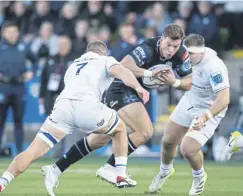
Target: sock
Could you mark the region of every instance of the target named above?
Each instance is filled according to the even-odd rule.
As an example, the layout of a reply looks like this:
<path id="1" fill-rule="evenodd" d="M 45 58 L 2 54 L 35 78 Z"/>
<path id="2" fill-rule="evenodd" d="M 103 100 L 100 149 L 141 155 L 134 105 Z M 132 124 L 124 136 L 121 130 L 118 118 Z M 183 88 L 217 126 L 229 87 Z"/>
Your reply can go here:
<path id="1" fill-rule="evenodd" d="M 5 171 L 2 176 L 2 178 L 4 178 L 8 181 L 8 185 L 14 178 L 14 177 L 10 172 L 6 171 Z"/>
<path id="2" fill-rule="evenodd" d="M 73 145 L 66 154 L 64 154 L 62 158 L 58 160 L 55 164 L 60 170 L 62 172 L 67 169 L 70 165 L 78 161 L 84 157 L 92 152 L 92 150 L 89 145 L 85 136 L 84 138 Z"/>
<path id="3" fill-rule="evenodd" d="M 197 177 L 200 176 L 200 177 L 204 176 L 204 173 L 205 171 L 203 166 L 200 170 L 192 170 L 192 173 L 193 177 Z"/>
<path id="4" fill-rule="evenodd" d="M 160 170 L 163 174 L 168 175 L 173 167 L 173 163 L 169 164 L 164 164 L 161 160 L 160 169 Z"/>
<path id="5" fill-rule="evenodd" d="M 126 175 L 127 163 L 127 159 L 129 158 L 125 157 L 122 157 L 123 156 L 119 157 L 115 157 L 115 166 L 117 170 L 115 170 L 119 173 L 117 173 L 119 177 L 120 176 L 125 177 Z"/>
<path id="6" fill-rule="evenodd" d="M 137 148 L 130 139 L 128 136 L 128 155 L 129 155 L 134 152 Z M 115 157 L 113 153 L 108 160 L 107 162 L 110 166 L 111 165 L 115 167 Z"/>
<path id="7" fill-rule="evenodd" d="M 243 136 L 238 136 L 240 137 L 236 137 L 235 142 L 236 147 L 243 148 Z"/>
<path id="8" fill-rule="evenodd" d="M 128 155 L 132 154 L 137 148 L 128 136 Z"/>
<path id="9" fill-rule="evenodd" d="M 54 164 L 52 165 L 52 169 L 53 173 L 57 176 L 59 176 L 63 173 L 62 172 L 56 164 Z"/>

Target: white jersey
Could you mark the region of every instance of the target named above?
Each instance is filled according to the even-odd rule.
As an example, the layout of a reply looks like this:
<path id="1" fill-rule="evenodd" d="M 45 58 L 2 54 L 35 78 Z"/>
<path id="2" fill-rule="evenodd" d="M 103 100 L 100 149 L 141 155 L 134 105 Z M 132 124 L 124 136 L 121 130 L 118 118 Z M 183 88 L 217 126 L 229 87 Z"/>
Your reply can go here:
<path id="1" fill-rule="evenodd" d="M 216 52 L 210 48 L 206 48 L 205 55 L 202 61 L 198 64 L 192 67 L 193 71 L 192 78 L 192 89 L 186 92 L 184 96 L 186 96 L 188 100 L 193 107 L 198 108 L 207 109 L 212 106 L 212 105 L 216 99 L 216 93 L 230 86 L 229 84 L 228 71 L 223 61 L 218 57 Z M 220 112 L 219 116 L 224 116 L 227 109 L 226 107 L 224 110 Z"/>
<path id="2" fill-rule="evenodd" d="M 114 65 L 119 63 L 115 58 L 106 56 L 101 56 L 97 54 L 92 52 L 88 52 L 83 55 L 72 63 L 66 72 L 64 77 L 64 81 L 65 87 L 57 99 L 64 99 L 62 98 L 81 100 L 93 100 L 100 101 L 104 92 L 110 85 L 113 81 L 114 77 L 109 74 L 110 67 Z"/>

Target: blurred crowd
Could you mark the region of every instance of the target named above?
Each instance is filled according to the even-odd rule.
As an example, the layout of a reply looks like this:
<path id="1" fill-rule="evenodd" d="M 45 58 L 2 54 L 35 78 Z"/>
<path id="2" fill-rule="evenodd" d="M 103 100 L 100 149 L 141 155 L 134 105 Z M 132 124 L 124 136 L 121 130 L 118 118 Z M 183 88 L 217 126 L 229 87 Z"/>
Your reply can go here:
<path id="1" fill-rule="evenodd" d="M 221 1 L 209 2 L 211 1 L 200 1 L 196 2 L 190 1 L 168 1 L 170 2 L 143 1 L 139 2 L 135 1 L 87 1 L 82 2 L 76 1 L 35 1 L 18 1 L 14 2 L 6 1 L 0 1 L 0 27 L 5 20 L 15 21 L 19 27 L 22 39 L 30 45 L 31 49 L 34 53 L 38 53 L 41 57 L 50 55 L 54 55 L 58 53 L 58 35 L 66 35 L 72 43 L 72 54 L 74 58 L 79 57 L 85 50 L 87 42 L 98 38 L 107 43 L 110 48 L 111 53 L 119 60 L 133 48 L 137 44 L 145 38 L 161 35 L 162 29 L 168 24 L 172 22 L 179 24 L 185 29 L 186 34 L 191 33 L 199 33 L 205 38 L 207 45 L 215 49 L 220 50 L 231 49 L 235 47 L 243 47 L 243 27 L 241 23 L 243 16 L 243 2 Z"/>
<path id="2" fill-rule="evenodd" d="M 40 78 L 39 106 L 39 113 L 49 115 L 55 100 L 58 95 L 64 87 L 63 78 L 66 70 L 73 60 L 84 54 L 88 42 L 98 39 L 104 41 L 108 46 L 110 55 L 115 57 L 119 61 L 145 39 L 157 36 L 161 36 L 163 28 L 170 23 L 175 23 L 181 26 L 185 30 L 186 34 L 195 33 L 202 35 L 205 39 L 206 45 L 214 49 L 221 55 L 223 51 L 238 48 L 243 48 L 243 2 L 239 1 L 145 1 L 31 1 L 27 0 L 23 1 L 0 1 L 0 15 L 1 41 L 0 50 L 8 52 L 8 56 L 4 55 L 0 56 L 1 65 L 0 70 L 0 157 L 2 145 L 1 143 L 7 111 L 11 105 L 14 110 L 15 136 L 17 144 L 18 152 L 22 152 L 23 132 L 24 92 L 24 82 L 32 78 L 32 76 L 28 74 L 33 72 L 35 77 Z M 25 72 L 23 67 L 27 59 L 31 60 L 32 67 Z M 29 53 L 26 57 L 23 52 Z M 12 50 L 11 47 L 12 47 L 18 50 Z M 20 57 L 23 62 L 19 61 Z"/>

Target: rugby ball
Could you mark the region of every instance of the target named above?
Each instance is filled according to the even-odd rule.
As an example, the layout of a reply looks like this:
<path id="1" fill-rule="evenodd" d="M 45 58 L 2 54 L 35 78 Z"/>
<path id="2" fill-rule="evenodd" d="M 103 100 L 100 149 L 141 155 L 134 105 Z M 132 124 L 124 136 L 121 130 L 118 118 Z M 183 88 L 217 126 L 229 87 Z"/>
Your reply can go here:
<path id="1" fill-rule="evenodd" d="M 160 86 L 166 84 L 155 77 L 143 77 L 142 80 L 145 87 L 150 88 L 158 88 Z M 171 67 L 168 65 L 164 64 L 161 64 L 153 66 L 148 69 L 150 71 L 152 71 L 157 68 L 161 68 L 161 70 L 171 70 L 173 72 Z"/>

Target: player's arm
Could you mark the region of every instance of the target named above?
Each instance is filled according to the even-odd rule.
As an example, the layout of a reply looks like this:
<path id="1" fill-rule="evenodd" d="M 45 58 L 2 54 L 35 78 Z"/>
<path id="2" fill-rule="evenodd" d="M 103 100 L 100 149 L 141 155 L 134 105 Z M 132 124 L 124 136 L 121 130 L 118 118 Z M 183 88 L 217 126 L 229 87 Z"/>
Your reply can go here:
<path id="1" fill-rule="evenodd" d="M 209 77 L 211 86 L 217 97 L 215 101 L 211 107 L 207 112 L 207 117 L 211 118 L 211 117 L 216 115 L 222 111 L 230 102 L 230 92 L 229 88 L 230 86 L 229 82 L 228 73 L 227 69 L 226 69 L 223 64 L 222 67 L 224 67 L 224 69 L 218 70 L 212 72 Z"/>
<path id="2" fill-rule="evenodd" d="M 217 97 L 214 103 L 209 110 L 209 111 L 212 115 L 213 116 L 217 115 L 219 113 L 229 105 L 230 101 L 230 92 L 229 88 L 229 87 L 222 90 L 217 93 Z"/>
<path id="3" fill-rule="evenodd" d="M 137 80 L 132 72 L 124 67 L 120 64 L 115 64 L 117 65 L 113 65 L 109 70 L 109 73 L 116 78 L 121 79 L 124 83 L 125 85 L 130 87 L 134 89 L 140 88 L 141 86 Z"/>
<path id="4" fill-rule="evenodd" d="M 154 54 L 153 49 L 148 43 L 144 42 L 143 43 L 136 47 L 130 54 L 126 56 L 122 59 L 121 64 L 132 72 L 135 76 L 139 78 L 142 77 L 150 77 L 154 76 L 159 72 L 158 70 L 150 71 L 143 68 L 141 67 L 152 60 Z"/>
<path id="5" fill-rule="evenodd" d="M 145 69 L 138 67 L 134 60 L 133 59 L 130 55 L 128 55 L 124 57 L 121 62 L 123 66 L 130 70 L 135 76 L 139 78 L 142 77 L 146 77 L 144 76 L 151 77 L 153 75 L 152 72 L 153 71 L 149 71 Z"/>
<path id="6" fill-rule="evenodd" d="M 181 83 L 179 87 L 177 87 L 178 89 L 188 91 L 186 90 L 190 90 L 192 86 L 192 75 L 185 77 L 181 79 Z"/>
<path id="7" fill-rule="evenodd" d="M 207 110 L 206 110 L 204 114 L 198 118 L 196 123 L 192 126 L 195 130 L 200 130 L 204 125 L 204 123 L 212 118 L 222 111 L 222 110 L 226 108 L 230 102 L 230 95 L 228 73 L 226 68 L 224 69 L 220 68 L 222 69 L 218 71 L 213 71 L 212 74 L 210 74 L 209 78 L 212 89 L 215 93 L 217 97 L 212 106 Z"/>
<path id="8" fill-rule="evenodd" d="M 147 103 L 149 99 L 149 92 L 147 91 L 141 86 L 132 72 L 123 66 L 115 60 L 110 57 L 111 60 L 107 64 L 107 69 L 110 75 L 111 75 L 116 78 L 121 79 L 125 85 L 130 87 L 134 89 L 143 100 L 145 102 L 143 103 Z"/>

